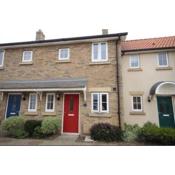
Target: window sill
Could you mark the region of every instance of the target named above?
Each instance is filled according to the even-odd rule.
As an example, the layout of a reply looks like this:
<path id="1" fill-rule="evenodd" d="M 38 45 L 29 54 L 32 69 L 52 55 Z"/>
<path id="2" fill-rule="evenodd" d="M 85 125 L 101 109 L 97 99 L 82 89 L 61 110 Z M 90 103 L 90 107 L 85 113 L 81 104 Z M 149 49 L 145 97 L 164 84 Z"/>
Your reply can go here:
<path id="1" fill-rule="evenodd" d="M 111 114 L 107 113 L 89 113 L 88 116 L 91 117 L 95 117 L 104 118 L 102 117 L 110 118 L 111 116 Z"/>
<path id="2" fill-rule="evenodd" d="M 146 115 L 146 113 L 142 111 L 138 112 L 140 111 L 136 112 L 138 111 L 133 111 L 128 114 L 133 115 Z"/>
<path id="3" fill-rule="evenodd" d="M 24 115 L 29 116 L 37 116 L 39 114 L 36 112 L 25 112 Z"/>
<path id="4" fill-rule="evenodd" d="M 20 65 L 33 65 L 33 62 L 22 62 L 20 63 L 18 64 Z"/>
<path id="5" fill-rule="evenodd" d="M 103 61 L 101 62 L 92 62 L 88 64 L 90 65 L 108 65 L 112 63 L 108 61 Z"/>
<path id="6" fill-rule="evenodd" d="M 69 60 L 60 60 L 56 61 L 56 63 L 71 63 L 71 61 Z"/>
<path id="7" fill-rule="evenodd" d="M 56 116 L 56 112 L 42 112 L 42 115 L 45 116 Z"/>
<path id="8" fill-rule="evenodd" d="M 172 70 L 174 68 L 170 67 L 157 67 L 156 69 L 157 71 L 162 70 Z"/>
<path id="9" fill-rule="evenodd" d="M 133 72 L 144 71 L 140 68 L 130 68 L 129 67 L 128 72 Z"/>

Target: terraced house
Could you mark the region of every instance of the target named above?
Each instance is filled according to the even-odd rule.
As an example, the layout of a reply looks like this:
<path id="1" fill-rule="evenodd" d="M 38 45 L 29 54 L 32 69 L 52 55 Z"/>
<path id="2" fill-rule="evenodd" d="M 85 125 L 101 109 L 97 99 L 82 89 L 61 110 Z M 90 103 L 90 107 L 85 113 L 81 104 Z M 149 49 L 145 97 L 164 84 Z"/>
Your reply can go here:
<path id="1" fill-rule="evenodd" d="M 143 124 L 148 121 L 156 124 L 161 127 L 175 127 L 175 119 L 174 121 L 175 113 L 175 36 L 167 37 L 136 40 L 129 40 L 122 43 L 122 54 L 123 54 L 121 63 L 122 67 L 122 79 L 123 85 L 122 87 L 123 91 L 122 96 L 123 106 L 123 123 L 144 125 Z"/>
<path id="2" fill-rule="evenodd" d="M 107 30 L 104 30 L 102 35 L 46 40 L 43 33 L 40 29 L 36 34 L 36 41 L 10 43 L 0 44 L 0 119 L 2 120 L 12 116 L 21 115 L 26 118 L 40 118 L 47 116 L 59 117 L 62 121 L 62 133 L 76 133 L 74 134 L 89 133 L 90 128 L 94 123 L 103 122 L 107 122 L 116 125 L 120 125 L 119 98 L 119 88 L 118 83 L 120 79 L 118 65 L 119 65 L 118 61 L 121 55 L 121 41 L 124 41 L 127 33 L 108 34 Z"/>

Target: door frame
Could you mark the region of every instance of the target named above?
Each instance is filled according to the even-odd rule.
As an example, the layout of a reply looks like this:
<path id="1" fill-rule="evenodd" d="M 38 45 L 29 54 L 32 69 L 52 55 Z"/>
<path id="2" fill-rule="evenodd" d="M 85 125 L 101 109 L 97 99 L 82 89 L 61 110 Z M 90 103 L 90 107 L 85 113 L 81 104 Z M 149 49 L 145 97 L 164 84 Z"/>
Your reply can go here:
<path id="1" fill-rule="evenodd" d="M 8 93 L 7 101 L 6 104 L 5 117 L 4 117 L 6 121 L 7 117 L 7 111 L 8 107 L 9 97 L 11 95 L 21 95 L 22 97 L 22 93 Z M 19 112 L 21 109 L 21 103 L 20 105 L 20 109 Z"/>
<path id="2" fill-rule="evenodd" d="M 81 124 L 80 119 L 80 93 L 65 93 L 63 95 L 63 103 L 62 118 L 62 123 L 61 134 L 70 135 L 79 135 L 80 133 L 80 122 Z M 79 103 L 78 118 L 78 132 L 76 133 L 67 132 L 63 132 L 64 120 L 64 104 L 65 100 L 64 102 L 65 98 L 65 95 L 69 95 L 67 94 L 73 95 L 73 94 L 77 95 L 78 94 L 79 98 Z"/>
<path id="3" fill-rule="evenodd" d="M 171 98 L 172 106 L 173 114 L 174 122 L 175 124 L 175 110 L 174 105 L 175 99 L 174 101 L 173 96 L 169 95 L 156 95 L 157 107 L 157 111 L 158 121 L 158 126 L 161 127 L 160 124 L 159 112 L 158 103 L 158 98 L 157 97 L 170 97 Z"/>

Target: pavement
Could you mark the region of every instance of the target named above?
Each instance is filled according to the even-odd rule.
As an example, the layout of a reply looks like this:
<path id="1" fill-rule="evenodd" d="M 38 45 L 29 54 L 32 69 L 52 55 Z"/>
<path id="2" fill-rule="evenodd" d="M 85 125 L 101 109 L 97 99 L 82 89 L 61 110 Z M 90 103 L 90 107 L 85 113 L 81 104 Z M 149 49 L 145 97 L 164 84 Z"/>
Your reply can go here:
<path id="1" fill-rule="evenodd" d="M 61 136 L 56 136 L 45 139 L 34 139 L 28 138 L 22 139 L 18 139 L 6 137 L 0 137 L 0 146 L 131 146 L 142 145 L 144 144 L 136 143 L 117 142 L 108 143 L 102 142 L 97 142 L 90 139 L 89 137 L 85 138 L 85 139 L 78 136 L 72 135 L 59 135 Z"/>

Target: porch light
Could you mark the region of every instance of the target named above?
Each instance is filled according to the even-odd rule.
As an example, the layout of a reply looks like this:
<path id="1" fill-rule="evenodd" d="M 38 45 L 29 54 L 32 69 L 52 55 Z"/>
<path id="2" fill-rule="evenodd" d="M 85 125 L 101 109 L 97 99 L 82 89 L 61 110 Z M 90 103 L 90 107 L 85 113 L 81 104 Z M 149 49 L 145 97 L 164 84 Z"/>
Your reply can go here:
<path id="1" fill-rule="evenodd" d="M 57 101 L 58 100 L 60 100 L 60 94 L 56 94 Z"/>

